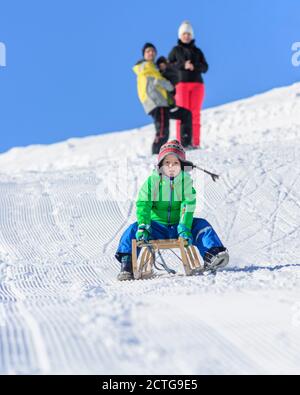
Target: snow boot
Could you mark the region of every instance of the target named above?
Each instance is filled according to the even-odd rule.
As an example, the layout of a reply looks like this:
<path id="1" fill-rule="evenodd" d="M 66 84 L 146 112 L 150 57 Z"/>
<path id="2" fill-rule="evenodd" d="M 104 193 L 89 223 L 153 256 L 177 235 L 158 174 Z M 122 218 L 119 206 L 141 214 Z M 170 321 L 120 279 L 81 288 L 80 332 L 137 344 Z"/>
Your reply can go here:
<path id="1" fill-rule="evenodd" d="M 120 281 L 126 281 L 133 280 L 134 278 L 132 267 L 132 255 L 130 254 L 125 254 L 127 255 L 123 255 L 121 259 L 121 270 L 117 278 Z"/>
<path id="2" fill-rule="evenodd" d="M 204 257 L 204 270 L 211 271 L 215 272 L 216 270 L 221 269 L 228 265 L 229 261 L 229 255 L 227 249 L 224 247 L 213 247 L 207 251 Z"/>
<path id="3" fill-rule="evenodd" d="M 186 134 L 185 134 L 181 136 L 181 142 L 182 146 L 186 149 L 190 149 L 188 148 L 191 147 L 191 139 L 190 135 Z"/>
<path id="4" fill-rule="evenodd" d="M 196 150 L 202 148 L 199 146 L 194 146 L 190 144 L 190 145 L 184 147 L 186 151 L 191 151 Z"/>

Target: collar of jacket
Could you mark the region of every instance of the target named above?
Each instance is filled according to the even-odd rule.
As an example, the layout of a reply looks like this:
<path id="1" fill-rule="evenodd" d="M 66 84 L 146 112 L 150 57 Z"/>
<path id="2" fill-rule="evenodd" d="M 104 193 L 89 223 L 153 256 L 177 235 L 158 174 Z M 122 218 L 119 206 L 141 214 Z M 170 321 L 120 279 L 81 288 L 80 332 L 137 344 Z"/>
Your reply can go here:
<path id="1" fill-rule="evenodd" d="M 170 177 L 167 176 L 159 173 L 157 170 L 154 170 L 153 175 L 154 173 L 154 176 L 160 179 L 160 181 L 169 183 L 170 181 Z M 173 179 L 174 184 L 178 184 L 176 183 L 181 182 L 184 177 L 189 177 L 189 175 L 183 171 L 181 171 L 178 175 L 178 176 Z"/>
<path id="2" fill-rule="evenodd" d="M 153 64 L 156 68 L 157 66 L 155 62 L 156 61 L 147 61 L 144 59 L 142 59 L 138 61 L 135 65 L 135 66 L 140 65 L 144 63 L 148 63 Z"/>
<path id="3" fill-rule="evenodd" d="M 152 61 L 148 61 L 142 60 L 142 61 L 137 63 L 132 69 L 136 75 L 138 75 L 146 69 L 151 73 L 159 73 L 159 76 L 162 76 L 161 75 L 154 62 Z M 157 74 L 156 79 L 158 76 Z"/>
<path id="4" fill-rule="evenodd" d="M 143 59 L 139 60 L 135 65 L 138 65 L 143 63 L 144 62 L 146 61 Z"/>
<path id="5" fill-rule="evenodd" d="M 191 48 L 195 46 L 195 41 L 194 39 L 188 44 L 183 43 L 179 38 L 178 42 L 178 46 L 179 45 L 185 48 Z"/>

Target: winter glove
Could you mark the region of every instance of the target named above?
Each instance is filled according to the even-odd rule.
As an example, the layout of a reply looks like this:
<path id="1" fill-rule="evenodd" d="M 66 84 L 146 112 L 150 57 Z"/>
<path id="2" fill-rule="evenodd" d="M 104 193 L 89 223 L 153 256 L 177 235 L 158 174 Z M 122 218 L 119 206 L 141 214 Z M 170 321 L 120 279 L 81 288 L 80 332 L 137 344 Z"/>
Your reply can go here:
<path id="1" fill-rule="evenodd" d="M 141 224 L 140 226 L 139 224 L 138 230 L 136 233 L 136 240 L 139 241 L 143 241 L 146 243 L 148 243 L 150 239 L 151 232 L 151 228 L 150 225 Z"/>
<path id="2" fill-rule="evenodd" d="M 182 238 L 187 241 L 189 246 L 192 245 L 193 241 L 192 233 L 191 233 L 190 229 L 189 229 L 185 226 L 181 224 L 179 224 L 177 228 L 178 236 Z"/>

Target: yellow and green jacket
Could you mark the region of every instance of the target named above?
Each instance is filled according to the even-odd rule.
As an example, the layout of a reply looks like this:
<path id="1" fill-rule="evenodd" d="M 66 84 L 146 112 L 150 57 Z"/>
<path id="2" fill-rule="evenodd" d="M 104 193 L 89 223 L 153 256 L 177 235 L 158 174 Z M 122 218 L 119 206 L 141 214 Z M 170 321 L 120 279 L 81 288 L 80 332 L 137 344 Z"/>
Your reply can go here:
<path id="1" fill-rule="evenodd" d="M 173 179 L 158 173 L 155 169 L 145 182 L 140 190 L 136 204 L 138 225 L 144 224 L 149 226 L 153 220 L 164 225 L 176 225 L 181 224 L 190 229 L 192 228 L 193 218 L 196 207 L 196 192 L 193 186 L 193 181 L 190 175 L 182 170 L 179 175 Z"/>
<path id="2" fill-rule="evenodd" d="M 172 92 L 174 89 L 173 85 L 167 80 L 163 77 L 153 62 L 147 61 L 141 61 L 134 66 L 133 69 L 137 76 L 137 85 L 138 95 L 140 100 L 144 107 L 146 113 L 148 114 L 156 108 L 159 107 L 169 107 L 168 98 L 168 92 Z"/>

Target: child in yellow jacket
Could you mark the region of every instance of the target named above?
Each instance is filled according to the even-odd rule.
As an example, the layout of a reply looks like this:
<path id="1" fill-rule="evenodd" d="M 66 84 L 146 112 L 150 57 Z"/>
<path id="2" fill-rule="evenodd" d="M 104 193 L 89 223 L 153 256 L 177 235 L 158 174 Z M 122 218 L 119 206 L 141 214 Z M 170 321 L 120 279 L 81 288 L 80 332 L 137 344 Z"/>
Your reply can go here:
<path id="1" fill-rule="evenodd" d="M 181 121 L 181 141 L 184 147 L 188 147 L 191 143 L 192 116 L 190 111 L 182 107 L 174 106 L 170 98 L 169 93 L 174 91 L 174 87 L 171 82 L 164 78 L 154 63 L 157 52 L 155 46 L 150 43 L 146 43 L 143 48 L 143 60 L 137 63 L 133 69 L 137 76 L 137 83 L 138 95 L 146 113 L 152 116 L 154 120 L 156 131 L 156 135 L 152 147 L 152 154 L 158 154 L 161 147 L 168 141 L 169 135 L 169 119 L 176 119 Z"/>

